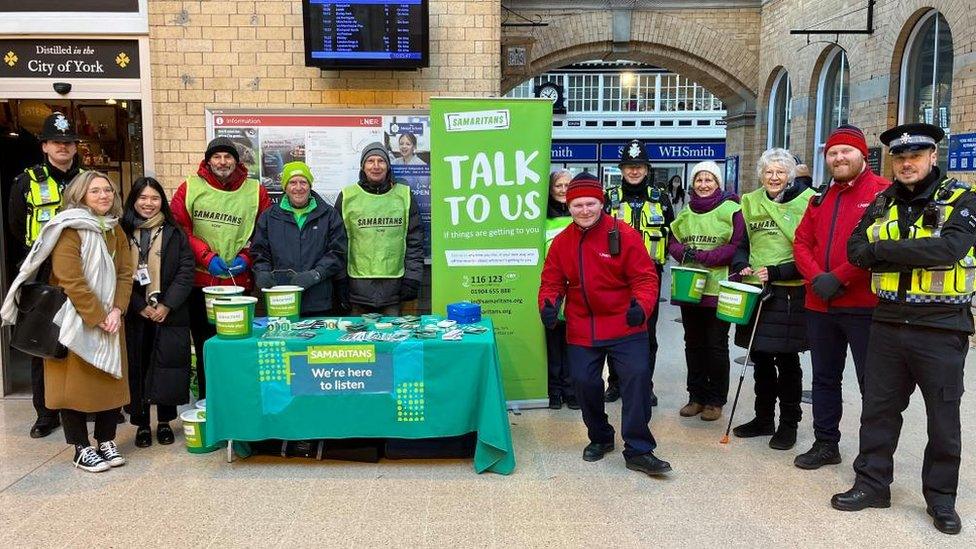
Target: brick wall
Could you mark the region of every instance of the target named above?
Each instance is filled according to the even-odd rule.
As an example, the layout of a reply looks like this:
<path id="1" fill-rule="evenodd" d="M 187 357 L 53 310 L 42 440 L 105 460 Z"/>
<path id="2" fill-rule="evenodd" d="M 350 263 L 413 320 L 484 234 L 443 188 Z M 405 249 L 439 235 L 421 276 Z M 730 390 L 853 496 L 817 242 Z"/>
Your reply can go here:
<path id="1" fill-rule="evenodd" d="M 841 35 L 835 46 L 833 36 L 813 38 L 808 46 L 806 37 L 789 35 L 789 30 L 803 28 L 864 6 L 867 2 L 808 0 L 779 0 L 766 3 L 762 11 L 759 80 L 767 86 L 771 84 L 770 75 L 781 66 L 789 72 L 794 93 L 791 148 L 805 160 L 813 157 L 817 102 L 816 95 L 823 57 L 828 49 L 838 46 L 846 50 L 850 68 L 851 101 L 849 122 L 864 129 L 870 147 L 881 146 L 878 137 L 883 130 L 897 123 L 900 82 L 901 61 L 908 37 L 920 17 L 930 8 L 938 9 L 948 21 L 953 36 L 954 58 L 950 126 L 953 133 L 976 132 L 976 56 L 973 52 L 976 41 L 976 13 L 968 0 L 878 0 L 875 13 L 875 32 L 871 35 Z M 766 121 L 768 88 L 760 91 L 759 105 L 760 121 L 757 125 L 757 142 L 764 145 L 766 141 Z M 865 28 L 866 10 L 829 23 L 836 28 Z M 976 182 L 973 171 L 960 175 Z M 939 154 L 944 154 L 947 147 L 942 147 Z"/>
<path id="2" fill-rule="evenodd" d="M 224 0 L 170 1 L 152 0 L 149 4 L 150 41 L 157 177 L 171 190 L 200 162 L 205 146 L 204 109 L 209 107 L 326 108 L 427 108 L 430 97 L 445 95 L 487 96 L 499 93 L 500 0 L 430 0 L 430 67 L 419 71 L 326 71 L 305 67 L 301 0 L 228 1 Z"/>

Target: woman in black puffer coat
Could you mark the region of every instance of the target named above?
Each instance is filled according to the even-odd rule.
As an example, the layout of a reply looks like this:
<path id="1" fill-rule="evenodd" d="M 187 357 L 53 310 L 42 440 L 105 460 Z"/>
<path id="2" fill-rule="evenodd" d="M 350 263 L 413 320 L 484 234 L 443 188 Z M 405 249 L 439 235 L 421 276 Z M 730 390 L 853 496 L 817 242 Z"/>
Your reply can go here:
<path id="1" fill-rule="evenodd" d="M 152 444 L 150 425 L 150 405 L 155 403 L 157 410 L 157 439 L 160 444 L 172 444 L 175 438 L 168 422 L 177 418 L 177 406 L 189 402 L 190 364 L 191 366 L 189 315 L 186 300 L 193 285 L 195 264 L 188 238 L 174 221 L 163 187 L 153 178 L 144 177 L 136 180 L 126 201 L 121 224 L 128 238 L 136 267 L 133 289 L 125 319 L 131 402 L 127 407 L 131 423 L 137 426 L 135 445 L 146 448 Z"/>

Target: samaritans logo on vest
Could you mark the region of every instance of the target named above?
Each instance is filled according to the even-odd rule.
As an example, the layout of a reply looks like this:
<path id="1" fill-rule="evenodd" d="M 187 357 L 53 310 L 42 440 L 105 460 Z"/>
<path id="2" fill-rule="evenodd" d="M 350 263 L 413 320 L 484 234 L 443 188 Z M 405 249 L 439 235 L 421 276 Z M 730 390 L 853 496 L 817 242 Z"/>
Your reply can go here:
<path id="1" fill-rule="evenodd" d="M 226 213 L 206 210 L 195 210 L 193 213 L 193 220 L 208 221 L 222 223 L 230 225 L 239 226 L 244 222 L 242 217 Z"/>
<path id="2" fill-rule="evenodd" d="M 750 221 L 748 224 L 748 229 L 753 232 L 764 231 L 779 231 L 777 224 L 771 219 L 766 219 L 759 221 Z"/>
<path id="3" fill-rule="evenodd" d="M 356 220 L 356 225 L 360 228 L 371 228 L 394 227 L 398 227 L 404 224 L 404 217 L 362 217 L 357 219 Z"/>

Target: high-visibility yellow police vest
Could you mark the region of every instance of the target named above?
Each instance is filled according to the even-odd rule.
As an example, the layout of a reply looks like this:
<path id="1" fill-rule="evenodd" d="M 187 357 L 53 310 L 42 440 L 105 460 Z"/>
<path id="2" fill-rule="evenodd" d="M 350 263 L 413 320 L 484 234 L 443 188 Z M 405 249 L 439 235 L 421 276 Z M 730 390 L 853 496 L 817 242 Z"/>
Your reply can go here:
<path id="1" fill-rule="evenodd" d="M 961 304 L 969 303 L 976 288 L 976 259 L 972 247 L 963 258 L 951 265 L 914 269 L 911 274 L 911 286 L 906 292 L 905 301 L 909 303 L 938 303 Z M 965 193 L 974 192 L 971 188 L 952 179 L 946 179 L 941 183 L 932 200 L 938 212 L 938 219 L 934 227 L 923 227 L 924 214 L 910 227 L 907 235 L 902 236 L 898 224 L 898 209 L 890 200 L 886 210 L 867 230 L 867 238 L 871 243 L 886 240 L 938 238 L 945 223 L 953 211 L 955 202 Z M 896 272 L 872 273 L 872 290 L 881 298 L 891 301 L 898 301 L 899 280 L 901 273 Z"/>
<path id="2" fill-rule="evenodd" d="M 29 179 L 29 188 L 26 196 L 27 214 L 25 237 L 25 242 L 28 247 L 32 246 L 44 225 L 56 215 L 62 204 L 62 193 L 60 185 L 50 176 L 46 166 L 36 166 L 24 170 Z"/>
<path id="3" fill-rule="evenodd" d="M 641 233 L 646 248 L 652 260 L 659 265 L 663 265 L 666 261 L 667 229 L 663 209 L 661 203 L 646 197 L 636 218 L 634 210 L 631 204 L 623 199 L 622 188 L 618 186 L 608 189 L 611 201 L 611 214 L 618 219 L 628 224 Z"/>

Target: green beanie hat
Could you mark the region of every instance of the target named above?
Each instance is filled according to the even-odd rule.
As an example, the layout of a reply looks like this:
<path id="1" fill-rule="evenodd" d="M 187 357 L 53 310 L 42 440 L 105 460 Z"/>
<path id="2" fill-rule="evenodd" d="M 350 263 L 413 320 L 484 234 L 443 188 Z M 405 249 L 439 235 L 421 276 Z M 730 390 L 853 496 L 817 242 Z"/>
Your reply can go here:
<path id="1" fill-rule="evenodd" d="M 280 178 L 280 182 L 283 190 L 287 186 L 287 182 L 293 177 L 297 175 L 303 176 L 311 184 L 314 179 L 308 166 L 304 162 L 298 161 L 293 161 L 284 165 Z"/>

